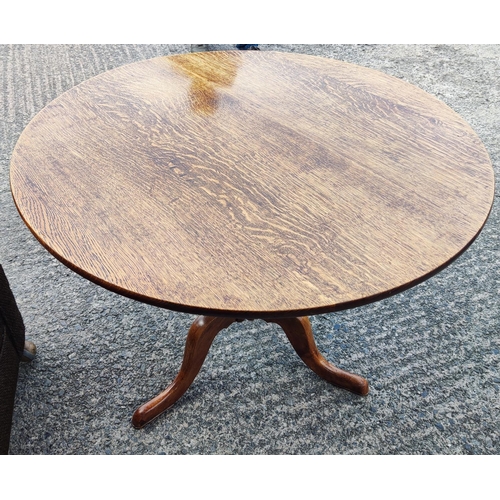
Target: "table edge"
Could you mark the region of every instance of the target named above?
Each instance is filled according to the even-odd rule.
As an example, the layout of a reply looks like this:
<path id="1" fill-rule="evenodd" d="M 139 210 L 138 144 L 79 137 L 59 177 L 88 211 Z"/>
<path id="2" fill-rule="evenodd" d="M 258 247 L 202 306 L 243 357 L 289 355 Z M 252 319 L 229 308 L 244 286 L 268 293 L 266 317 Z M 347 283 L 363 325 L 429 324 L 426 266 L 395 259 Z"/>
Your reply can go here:
<path id="1" fill-rule="evenodd" d="M 318 315 L 351 309 L 386 299 L 405 291 L 424 282 L 439 273 L 460 257 L 476 240 L 482 231 L 488 220 L 494 204 L 494 195 L 487 215 L 482 225 L 472 239 L 458 252 L 447 261 L 428 273 L 393 289 L 365 297 L 337 304 L 302 309 L 261 311 L 247 310 L 226 310 L 192 306 L 154 298 L 137 293 L 107 282 L 81 269 L 60 255 L 47 245 L 33 230 L 23 216 L 18 207 L 15 199 L 12 195 L 15 206 L 23 221 L 35 238 L 47 251 L 64 265 L 85 279 L 109 291 L 139 302 L 182 313 L 218 317 L 231 317 L 241 319 L 287 318 Z"/>

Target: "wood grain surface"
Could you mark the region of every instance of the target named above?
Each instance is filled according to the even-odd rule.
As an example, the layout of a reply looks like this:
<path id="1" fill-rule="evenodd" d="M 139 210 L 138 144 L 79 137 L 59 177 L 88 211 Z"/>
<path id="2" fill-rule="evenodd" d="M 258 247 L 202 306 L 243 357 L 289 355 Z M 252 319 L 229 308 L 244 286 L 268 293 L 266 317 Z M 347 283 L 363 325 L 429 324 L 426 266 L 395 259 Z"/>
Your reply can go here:
<path id="1" fill-rule="evenodd" d="M 287 53 L 234 51 L 200 53 L 157 58 L 120 67 L 84 82 L 55 99 L 32 120 L 19 139 L 11 160 L 11 188 L 18 210 L 31 231 L 50 252 L 75 271 L 106 288 L 145 302 L 176 310 L 216 316 L 225 315 L 244 318 L 302 316 L 356 306 L 391 295 L 424 280 L 451 262 L 471 244 L 485 223 L 493 201 L 494 182 L 491 161 L 479 138 L 462 118 L 439 100 L 410 84 L 376 71 L 335 60 Z"/>

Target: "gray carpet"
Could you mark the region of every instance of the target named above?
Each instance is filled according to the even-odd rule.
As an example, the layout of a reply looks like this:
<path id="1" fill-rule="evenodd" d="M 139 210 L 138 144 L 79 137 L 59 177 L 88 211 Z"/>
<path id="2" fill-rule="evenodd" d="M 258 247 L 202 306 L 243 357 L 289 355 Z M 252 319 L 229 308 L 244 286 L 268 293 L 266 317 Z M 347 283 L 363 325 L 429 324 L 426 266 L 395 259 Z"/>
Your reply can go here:
<path id="1" fill-rule="evenodd" d="M 168 385 L 180 367 L 186 333 L 193 317 L 152 307 L 115 295 L 81 278 L 58 262 L 36 241 L 18 216 L 9 191 L 8 171 L 11 153 L 22 130 L 41 108 L 70 87 L 111 68 L 142 59 L 189 51 L 189 45 L 100 45 L 0 46 L 0 258 L 25 320 L 28 337 L 36 343 L 39 352 L 33 364 L 21 366 L 11 440 L 10 454 L 499 454 L 500 450 L 500 253 L 498 196 L 490 217 L 481 235 L 465 254 L 437 276 L 400 295 L 358 309 L 311 317 L 318 346 L 330 362 L 368 378 L 372 391 L 364 398 L 330 386 L 303 365 L 278 327 L 261 321 L 236 323 L 217 337 L 198 377 L 183 398 L 170 410 L 143 430 L 134 430 L 130 421 L 133 410 Z M 262 50 L 291 51 L 339 59 L 378 69 L 419 86 L 444 101 L 470 123 L 485 144 L 498 176 L 500 165 L 500 46 L 356 45 L 261 45 Z M 230 45 L 210 47 L 232 49 Z"/>

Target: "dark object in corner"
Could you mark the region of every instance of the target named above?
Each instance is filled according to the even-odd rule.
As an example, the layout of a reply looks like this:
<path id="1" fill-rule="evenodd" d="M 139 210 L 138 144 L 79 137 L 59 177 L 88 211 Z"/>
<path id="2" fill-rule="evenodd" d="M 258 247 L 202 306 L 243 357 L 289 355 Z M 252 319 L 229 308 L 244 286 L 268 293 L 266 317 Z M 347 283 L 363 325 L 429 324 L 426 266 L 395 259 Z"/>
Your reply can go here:
<path id="1" fill-rule="evenodd" d="M 35 345 L 31 342 L 25 342 L 25 329 L 23 321 L 3 269 L 0 264 L 0 454 L 4 455 L 8 454 L 14 402 L 18 377 L 19 363 L 23 361 L 31 361 L 36 353 Z"/>
<path id="2" fill-rule="evenodd" d="M 236 44 L 237 49 L 240 50 L 260 50 L 260 48 L 258 46 L 258 44 Z"/>

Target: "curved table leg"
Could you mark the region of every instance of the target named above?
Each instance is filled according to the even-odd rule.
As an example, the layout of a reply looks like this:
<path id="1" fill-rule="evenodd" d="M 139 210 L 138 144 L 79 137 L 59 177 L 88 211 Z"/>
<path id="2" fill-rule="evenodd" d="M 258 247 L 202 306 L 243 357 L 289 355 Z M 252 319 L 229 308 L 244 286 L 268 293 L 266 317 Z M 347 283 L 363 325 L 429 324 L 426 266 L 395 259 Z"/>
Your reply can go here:
<path id="1" fill-rule="evenodd" d="M 226 328 L 233 323 L 235 319 L 230 318 L 200 316 L 193 323 L 188 333 L 186 343 L 183 361 L 179 373 L 171 384 L 161 393 L 150 401 L 139 407 L 133 414 L 132 420 L 133 426 L 139 429 L 158 416 L 177 401 L 186 391 L 192 383 L 202 366 L 211 345 L 215 337 L 222 329 Z"/>
<path id="2" fill-rule="evenodd" d="M 315 343 L 309 319 L 305 317 L 297 318 L 271 319 L 266 319 L 267 322 L 273 322 L 278 324 L 284 331 L 295 350 L 304 363 L 318 375 L 333 385 L 343 388 L 360 395 L 365 395 L 369 392 L 368 381 L 362 377 L 342 370 L 329 363 L 319 352 Z"/>

